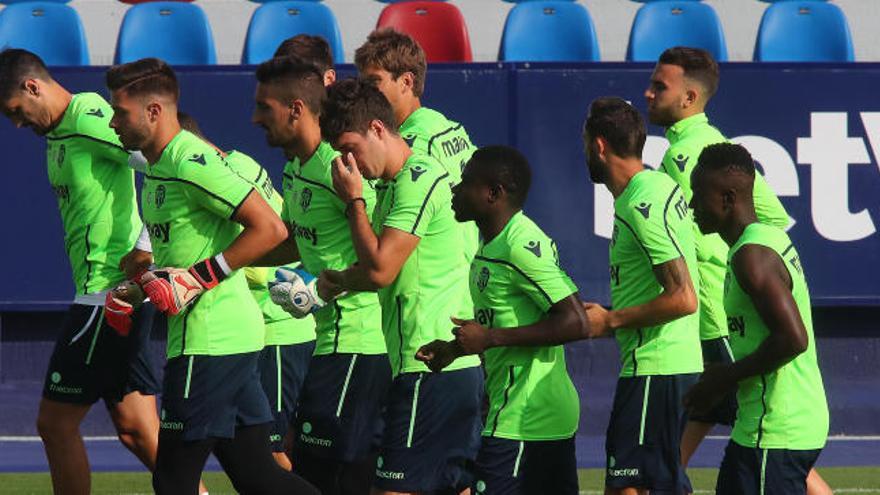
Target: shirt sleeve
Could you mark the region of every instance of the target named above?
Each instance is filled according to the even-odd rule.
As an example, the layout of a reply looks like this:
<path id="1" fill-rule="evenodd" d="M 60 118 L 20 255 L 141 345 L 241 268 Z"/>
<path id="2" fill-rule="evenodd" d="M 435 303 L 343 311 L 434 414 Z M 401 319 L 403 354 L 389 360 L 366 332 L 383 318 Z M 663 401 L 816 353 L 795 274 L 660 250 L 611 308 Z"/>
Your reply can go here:
<path id="1" fill-rule="evenodd" d="M 680 243 L 674 226 L 670 223 L 673 217 L 678 214 L 674 206 L 683 199 L 681 187 L 676 187 L 667 195 L 656 195 L 645 200 L 628 205 L 628 212 L 623 219 L 632 230 L 638 241 L 645 250 L 653 266 L 656 266 L 683 256 Z"/>
<path id="2" fill-rule="evenodd" d="M 451 191 L 448 182 L 448 174 L 440 171 L 441 167 L 429 168 L 420 164 L 416 164 L 403 171 L 396 180 L 394 187 L 394 203 L 384 221 L 384 226 L 401 230 L 420 237 L 424 236 L 433 217 L 440 207 L 449 208 Z"/>
<path id="3" fill-rule="evenodd" d="M 215 214 L 227 218 L 231 218 L 253 189 L 253 185 L 230 168 L 217 153 L 202 153 L 192 157 L 185 158 L 178 168 L 178 177 L 191 186 L 186 189 L 188 198 Z"/>
<path id="4" fill-rule="evenodd" d="M 533 303 L 546 313 L 553 305 L 577 291 L 577 288 L 570 278 L 560 267 L 555 243 L 545 236 L 532 236 L 532 238 L 523 237 L 511 246 L 511 263 L 514 271 L 513 282 L 515 287 L 525 293 Z"/>

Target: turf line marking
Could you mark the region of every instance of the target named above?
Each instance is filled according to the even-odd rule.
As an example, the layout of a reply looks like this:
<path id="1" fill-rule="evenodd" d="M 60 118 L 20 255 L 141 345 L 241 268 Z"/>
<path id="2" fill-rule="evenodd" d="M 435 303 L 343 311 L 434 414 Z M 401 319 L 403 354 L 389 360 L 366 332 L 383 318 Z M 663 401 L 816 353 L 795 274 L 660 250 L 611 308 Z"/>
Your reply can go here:
<path id="1" fill-rule="evenodd" d="M 860 441 L 867 441 L 871 442 L 876 441 L 880 441 L 880 435 L 865 435 L 861 436 L 857 435 L 852 436 L 848 435 L 831 435 L 827 437 L 827 441 L 851 441 L 855 442 Z M 707 435 L 705 438 L 712 440 L 729 440 L 729 435 Z"/>
<path id="2" fill-rule="evenodd" d="M 41 442 L 41 438 L 38 436 L 0 436 L 0 442 Z M 104 441 L 117 441 L 119 437 L 113 436 L 83 436 L 84 441 L 91 441 L 95 442 Z"/>

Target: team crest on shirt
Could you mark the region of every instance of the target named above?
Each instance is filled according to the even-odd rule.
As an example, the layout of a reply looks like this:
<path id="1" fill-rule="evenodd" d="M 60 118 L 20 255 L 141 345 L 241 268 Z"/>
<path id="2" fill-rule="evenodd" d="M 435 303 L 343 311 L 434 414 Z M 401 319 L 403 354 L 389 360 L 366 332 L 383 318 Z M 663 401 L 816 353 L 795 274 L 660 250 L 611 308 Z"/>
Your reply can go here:
<path id="1" fill-rule="evenodd" d="M 541 246 L 539 241 L 530 241 L 523 247 L 527 250 L 533 254 L 537 257 L 540 258 L 542 254 L 541 250 Z"/>
<path id="2" fill-rule="evenodd" d="M 648 203 L 643 202 L 638 205 L 635 206 L 635 208 L 646 220 L 648 219 L 650 214 L 650 210 L 652 205 Z"/>
<path id="3" fill-rule="evenodd" d="M 161 208 L 165 201 L 166 191 L 165 186 L 160 184 L 155 191 L 155 197 L 154 197 L 156 208 Z"/>
<path id="4" fill-rule="evenodd" d="M 307 211 L 310 205 L 312 197 L 312 191 L 308 188 L 304 188 L 299 198 L 299 202 L 301 207 L 303 211 Z"/>
<path id="5" fill-rule="evenodd" d="M 688 159 L 688 157 L 681 154 L 680 154 L 675 157 L 671 159 L 676 165 L 680 172 L 684 172 Z"/>
<path id="6" fill-rule="evenodd" d="M 489 280 L 490 276 L 490 271 L 487 266 L 483 266 L 480 271 L 476 278 L 475 282 L 480 292 L 483 292 L 488 285 Z"/>

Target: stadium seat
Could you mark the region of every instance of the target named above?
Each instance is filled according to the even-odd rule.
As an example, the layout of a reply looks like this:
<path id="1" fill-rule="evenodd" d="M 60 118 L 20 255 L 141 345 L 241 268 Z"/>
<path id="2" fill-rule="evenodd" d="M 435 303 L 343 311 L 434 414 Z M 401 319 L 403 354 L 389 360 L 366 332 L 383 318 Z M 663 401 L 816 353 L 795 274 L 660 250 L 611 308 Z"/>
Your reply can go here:
<path id="1" fill-rule="evenodd" d="M 271 58 L 281 41 L 298 34 L 320 35 L 330 43 L 335 63 L 342 63 L 344 58 L 340 31 L 335 16 L 325 4 L 309 1 L 273 1 L 262 5 L 253 13 L 248 29 L 242 59 L 243 64 L 257 64 Z"/>
<path id="2" fill-rule="evenodd" d="M 137 4 L 155 1 L 157 0 L 118 0 L 123 3 L 130 4 Z M 171 0 L 174 1 L 187 2 L 191 2 L 194 0 Z"/>
<path id="3" fill-rule="evenodd" d="M 32 2 L 34 0 L 0 0 L 0 4 L 6 4 L 8 5 L 20 3 Z M 41 0 L 47 3 L 67 3 L 71 0 Z"/>
<path id="4" fill-rule="evenodd" d="M 0 48 L 6 47 L 26 49 L 40 56 L 48 66 L 64 66 L 89 65 L 89 59 L 84 30 L 80 18 L 74 9 L 61 3 L 37 1 L 11 5 L 0 11 Z"/>
<path id="5" fill-rule="evenodd" d="M 158 57 L 173 65 L 196 65 L 216 63 L 216 55 L 210 26 L 203 10 L 194 4 L 170 1 L 145 2 L 130 7 L 123 19 L 116 46 L 115 63 L 124 63 L 147 57 Z"/>
<path id="6" fill-rule="evenodd" d="M 754 61 L 829 62 L 854 62 L 854 56 L 851 35 L 845 15 L 837 5 L 820 1 L 789 1 L 775 3 L 767 8 L 763 15 L 758 33 L 754 56 Z"/>
<path id="7" fill-rule="evenodd" d="M 533 0 L 519 3 L 509 12 L 505 23 L 498 60 L 505 61 L 599 61 L 598 43 L 594 26 L 588 11 L 580 4 L 568 1 L 553 0 L 537 1 Z"/>
<path id="8" fill-rule="evenodd" d="M 673 46 L 688 46 L 706 49 L 719 61 L 727 61 L 727 51 L 723 31 L 717 15 L 711 6 L 699 2 L 685 1 L 656 1 L 644 4 L 636 14 L 630 34 L 626 57 L 627 61 L 656 61 L 664 50 Z"/>
<path id="9" fill-rule="evenodd" d="M 377 21 L 377 28 L 393 28 L 410 35 L 421 45 L 426 54 L 427 62 L 472 62 L 472 53 L 468 33 L 464 18 L 458 8 L 451 4 L 437 1 L 409 1 L 386 5 Z"/>

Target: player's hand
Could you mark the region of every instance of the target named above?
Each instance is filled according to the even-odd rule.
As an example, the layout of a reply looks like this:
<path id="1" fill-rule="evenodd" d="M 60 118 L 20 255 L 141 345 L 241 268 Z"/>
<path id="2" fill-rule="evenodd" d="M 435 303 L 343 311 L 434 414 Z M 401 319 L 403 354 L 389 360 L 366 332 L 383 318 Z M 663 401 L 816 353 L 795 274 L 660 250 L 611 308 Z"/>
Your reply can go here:
<path id="1" fill-rule="evenodd" d="M 347 204 L 354 199 L 363 197 L 363 187 L 362 176 L 355 159 L 352 153 L 348 153 L 342 157 L 338 157 L 334 159 L 331 172 L 333 187 L 338 197 Z"/>
<path id="2" fill-rule="evenodd" d="M 492 342 L 492 336 L 490 330 L 473 320 L 464 320 L 454 317 L 450 319 L 457 327 L 453 328 L 452 332 L 456 337 L 456 341 L 465 355 L 476 354 L 481 354 L 488 348 L 493 347 Z"/>
<path id="3" fill-rule="evenodd" d="M 300 319 L 318 311 L 326 305 L 325 300 L 318 295 L 316 290 L 317 280 L 314 276 L 304 270 L 287 267 L 279 267 L 275 273 L 275 281 L 269 282 L 269 290 L 272 301 L 296 318 Z"/>
<path id="4" fill-rule="evenodd" d="M 126 281 L 108 292 L 105 299 L 104 312 L 105 318 L 109 326 L 122 336 L 128 336 L 132 325 L 132 316 L 135 310 L 139 308 L 143 303 L 145 296 L 139 285 L 131 281 Z"/>
<path id="5" fill-rule="evenodd" d="M 610 332 L 609 313 L 604 307 L 597 303 L 583 302 L 582 304 L 590 325 L 590 338 L 602 337 Z"/>
<path id="6" fill-rule="evenodd" d="M 420 347 L 415 356 L 417 360 L 425 363 L 432 372 L 439 372 L 450 364 L 457 358 L 463 355 L 462 351 L 455 341 L 450 342 L 437 339 Z"/>
<path id="7" fill-rule="evenodd" d="M 707 413 L 727 395 L 735 389 L 737 384 L 731 377 L 729 365 L 716 365 L 708 365 L 702 375 L 700 381 L 690 388 L 683 398 L 683 404 L 690 415 L 699 415 Z"/>
<path id="8" fill-rule="evenodd" d="M 317 285 L 317 292 L 320 298 L 324 299 L 325 301 L 334 299 L 344 292 L 343 281 L 344 277 L 342 271 L 332 270 L 323 270 L 318 278 Z"/>
<path id="9" fill-rule="evenodd" d="M 152 252 L 144 251 L 134 248 L 130 252 L 123 256 L 119 263 L 119 267 L 129 280 L 135 280 L 144 272 L 148 270 L 153 261 Z"/>

